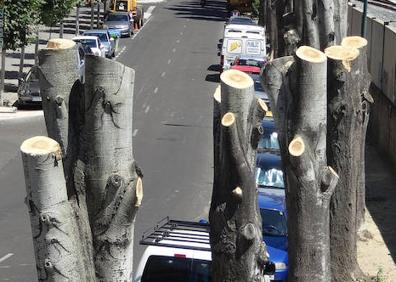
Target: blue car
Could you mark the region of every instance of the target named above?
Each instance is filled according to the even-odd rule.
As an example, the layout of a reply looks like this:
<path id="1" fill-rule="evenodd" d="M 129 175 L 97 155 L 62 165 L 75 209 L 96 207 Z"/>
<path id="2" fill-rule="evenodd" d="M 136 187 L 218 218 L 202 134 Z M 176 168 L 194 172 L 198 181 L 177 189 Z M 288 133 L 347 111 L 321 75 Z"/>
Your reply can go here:
<path id="1" fill-rule="evenodd" d="M 278 139 L 278 134 L 275 125 L 274 119 L 271 117 L 265 117 L 262 121 L 261 126 L 263 129 L 263 133 L 260 138 L 257 149 L 257 153 L 269 152 L 273 152 L 278 153 L 280 150 Z"/>
<path id="2" fill-rule="evenodd" d="M 261 153 L 257 154 L 256 163 L 256 183 L 258 188 L 272 188 L 283 189 L 285 188 L 283 168 L 281 158 L 279 153 L 273 153 L 267 152 L 265 153 Z"/>
<path id="3" fill-rule="evenodd" d="M 263 188 L 258 188 L 258 203 L 262 219 L 263 238 L 267 246 L 267 250 L 269 254 L 269 259 L 275 263 L 275 267 L 274 282 L 286 281 L 288 269 L 288 255 L 287 251 L 288 247 L 287 228 L 287 214 L 285 200 L 285 190 L 281 189 Z"/>

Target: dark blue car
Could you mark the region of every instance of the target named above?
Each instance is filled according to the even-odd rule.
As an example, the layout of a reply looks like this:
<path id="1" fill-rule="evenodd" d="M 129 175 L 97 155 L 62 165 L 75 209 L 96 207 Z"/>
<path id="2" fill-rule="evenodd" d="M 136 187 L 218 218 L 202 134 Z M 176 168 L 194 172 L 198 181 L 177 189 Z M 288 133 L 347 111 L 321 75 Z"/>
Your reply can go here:
<path id="1" fill-rule="evenodd" d="M 256 183 L 259 188 L 272 188 L 285 189 L 283 170 L 281 158 L 279 152 L 270 153 L 269 151 L 265 153 L 261 153 L 257 154 L 256 163 Z"/>
<path id="2" fill-rule="evenodd" d="M 288 265 L 288 255 L 287 250 L 288 246 L 287 229 L 287 214 L 285 200 L 285 190 L 281 189 L 263 188 L 258 188 L 258 202 L 262 219 L 263 238 L 267 246 L 267 250 L 270 256 L 269 259 L 275 263 L 275 267 L 276 269 L 273 282 L 286 281 Z"/>

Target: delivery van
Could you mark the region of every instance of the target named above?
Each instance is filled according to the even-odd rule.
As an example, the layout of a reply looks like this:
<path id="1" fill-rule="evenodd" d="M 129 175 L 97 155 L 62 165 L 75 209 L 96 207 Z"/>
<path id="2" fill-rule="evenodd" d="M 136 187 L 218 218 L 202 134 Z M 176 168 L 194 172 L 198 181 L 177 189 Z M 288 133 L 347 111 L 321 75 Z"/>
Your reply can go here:
<path id="1" fill-rule="evenodd" d="M 264 60 L 266 57 L 266 48 L 265 31 L 264 27 L 259 26 L 247 25 L 239 25 L 232 24 L 225 26 L 221 55 L 221 64 L 224 71 L 230 68 L 236 57 L 248 57 L 253 59 Z"/>

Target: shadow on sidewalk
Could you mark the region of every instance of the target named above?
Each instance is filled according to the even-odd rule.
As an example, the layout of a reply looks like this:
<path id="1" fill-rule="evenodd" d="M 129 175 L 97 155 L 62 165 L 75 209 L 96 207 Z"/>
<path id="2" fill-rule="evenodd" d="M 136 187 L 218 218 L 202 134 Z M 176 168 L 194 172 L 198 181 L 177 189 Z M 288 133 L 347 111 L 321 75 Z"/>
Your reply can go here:
<path id="1" fill-rule="evenodd" d="M 372 145 L 368 144 L 366 148 L 366 206 L 369 211 L 379 230 L 394 262 L 396 262 L 396 178 L 395 169 L 392 164 L 380 156 Z"/>
<path id="2" fill-rule="evenodd" d="M 14 52 L 12 53 L 7 53 L 6 57 L 11 58 L 15 58 L 20 59 L 21 55 L 21 53 L 19 52 Z M 34 53 L 25 53 L 25 60 L 34 60 Z"/>

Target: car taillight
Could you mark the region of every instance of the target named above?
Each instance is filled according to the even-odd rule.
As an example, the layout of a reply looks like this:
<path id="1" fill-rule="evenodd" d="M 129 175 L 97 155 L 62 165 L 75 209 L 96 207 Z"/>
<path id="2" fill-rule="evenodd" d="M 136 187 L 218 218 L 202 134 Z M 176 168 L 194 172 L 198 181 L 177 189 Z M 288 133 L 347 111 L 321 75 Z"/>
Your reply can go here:
<path id="1" fill-rule="evenodd" d="M 186 258 L 186 255 L 184 254 L 174 254 L 174 257 L 179 258 Z"/>

